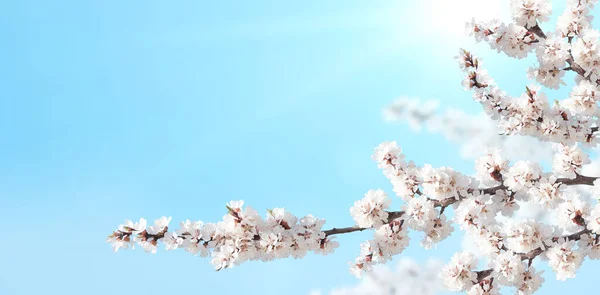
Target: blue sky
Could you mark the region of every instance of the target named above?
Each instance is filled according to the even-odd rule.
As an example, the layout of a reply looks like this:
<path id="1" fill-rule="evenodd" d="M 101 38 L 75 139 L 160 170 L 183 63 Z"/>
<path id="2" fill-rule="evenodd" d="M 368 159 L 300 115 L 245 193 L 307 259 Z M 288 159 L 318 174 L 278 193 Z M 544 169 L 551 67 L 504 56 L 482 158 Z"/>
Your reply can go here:
<path id="1" fill-rule="evenodd" d="M 339 238 L 342 245 L 334 255 L 324 257 L 312 255 L 302 260 L 289 259 L 267 263 L 249 263 L 217 274 L 206 259 L 195 258 L 182 251 L 149 255 L 140 250 L 113 253 L 104 238 L 125 219 L 172 217 L 175 223 L 187 219 L 219 221 L 229 200 L 245 199 L 246 203 L 264 213 L 267 208 L 284 207 L 299 216 L 310 213 L 327 220 L 326 227 L 352 225 L 348 210 L 367 190 L 381 187 L 391 192 L 389 184 L 370 159 L 372 149 L 382 141 L 397 140 L 409 158 L 420 164 L 451 166 L 469 174 L 473 164 L 459 158 L 458 147 L 450 145 L 440 136 L 413 134 L 407 126 L 383 123 L 380 110 L 399 95 L 439 99 L 443 106 L 453 106 L 475 114 L 481 110 L 462 89 L 460 72 L 453 58 L 459 47 L 468 45 L 486 59 L 490 72 L 512 94 L 520 94 L 526 81 L 524 69 L 533 60 L 514 62 L 479 45 L 457 43 L 460 37 L 426 24 L 427 9 L 407 1 L 304 1 L 296 4 L 277 1 L 236 2 L 174 1 L 23 1 L 0 3 L 1 68 L 0 73 L 0 200 L 0 220 L 5 226 L 0 242 L 0 294 L 157 294 L 206 291 L 218 294 L 305 294 L 314 288 L 324 289 L 356 283 L 346 264 L 358 254 L 360 241 L 370 238 L 368 232 Z M 576 293 L 592 285 L 594 269 L 599 264 L 586 261 L 578 278 L 558 284 L 550 274 L 542 294 L 560 294 L 566 290 Z M 459 234 L 442 243 L 437 251 L 423 251 L 416 241 L 403 255 L 423 262 L 430 256 L 446 260 L 461 247 Z M 418 32 L 435 32 L 423 38 Z"/>

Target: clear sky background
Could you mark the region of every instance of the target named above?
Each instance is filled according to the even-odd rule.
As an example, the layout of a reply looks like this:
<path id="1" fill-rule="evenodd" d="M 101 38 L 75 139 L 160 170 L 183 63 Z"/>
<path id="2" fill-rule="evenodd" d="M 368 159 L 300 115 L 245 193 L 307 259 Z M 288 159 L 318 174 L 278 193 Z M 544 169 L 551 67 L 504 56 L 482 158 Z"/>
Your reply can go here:
<path id="1" fill-rule="evenodd" d="M 463 6 L 437 1 L 243 1 L 20 1 L 0 3 L 0 186 L 0 221 L 4 226 L 0 241 L 0 294 L 89 294 L 306 294 L 311 290 L 355 284 L 356 280 L 348 271 L 348 263 L 358 255 L 360 242 L 370 238 L 370 232 L 338 237 L 342 247 L 332 256 L 310 255 L 304 260 L 287 259 L 268 263 L 254 262 L 216 273 L 206 259 L 196 258 L 182 251 L 146 255 L 141 249 L 113 253 L 104 238 L 126 219 L 173 217 L 174 225 L 187 218 L 216 223 L 224 214 L 227 201 L 241 199 L 263 213 L 268 208 L 283 207 L 300 216 L 310 213 L 327 220 L 326 227 L 352 225 L 348 209 L 369 189 L 382 188 L 391 193 L 391 187 L 369 156 L 381 141 L 396 140 L 415 163 L 454 167 L 471 174 L 473 163 L 460 159 L 458 147 L 449 144 L 440 136 L 414 135 L 406 125 L 385 124 L 380 110 L 399 95 L 440 99 L 442 107 L 453 106 L 474 114 L 482 111 L 460 84 L 462 78 L 454 57 L 462 45 L 482 56 L 493 77 L 513 95 L 521 94 L 526 84 L 525 69 L 534 59 L 515 61 L 464 39 L 461 24 L 476 12 L 485 17 L 507 14 L 506 1 L 455 1 Z M 542 294 L 580 293 L 595 285 L 599 263 L 586 261 L 577 278 L 561 284 L 548 272 Z M 423 262 L 430 256 L 447 261 L 452 253 L 460 250 L 461 235 L 455 235 L 430 252 L 420 249 L 417 236 L 404 255 Z M 559 14 L 563 5 L 554 0 Z"/>

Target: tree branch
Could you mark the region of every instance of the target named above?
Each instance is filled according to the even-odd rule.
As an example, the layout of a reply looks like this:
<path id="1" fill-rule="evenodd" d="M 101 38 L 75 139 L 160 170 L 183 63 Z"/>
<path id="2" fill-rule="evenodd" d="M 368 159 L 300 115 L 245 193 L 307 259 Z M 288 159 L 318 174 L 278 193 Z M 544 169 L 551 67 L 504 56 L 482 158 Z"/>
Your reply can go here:
<path id="1" fill-rule="evenodd" d="M 349 233 L 366 230 L 370 228 L 363 228 L 356 226 L 351 226 L 353 227 L 335 228 L 331 228 L 333 229 L 322 231 L 327 235 L 325 236 L 330 236 L 332 235 Z M 388 218 L 386 222 L 390 222 L 402 216 L 405 213 L 402 211 L 392 211 L 388 212 Z"/>
<path id="2" fill-rule="evenodd" d="M 585 76 L 586 72 L 580 65 L 575 62 L 570 49 L 568 50 L 569 54 L 569 59 L 568 57 L 566 61 L 569 65 L 569 67 L 566 67 L 561 70 L 570 70 L 575 72 L 587 80 L 590 80 L 590 78 Z M 543 31 L 539 26 L 540 25 L 536 23 L 536 25 L 530 28 L 527 28 L 528 31 L 532 33 L 541 38 L 547 38 L 546 34 Z M 569 38 L 569 42 L 570 44 L 572 39 L 570 36 Z"/>
<path id="3" fill-rule="evenodd" d="M 593 182 L 600 177 L 593 177 L 576 174 L 576 177 L 572 179 L 568 178 L 558 178 L 555 183 L 560 183 L 566 185 L 593 185 Z M 323 231 L 327 236 L 349 233 L 365 230 L 369 228 L 363 228 L 356 226 L 351 227 L 335 228 Z M 455 199 L 457 198 L 445 198 L 447 199 L 440 200 L 428 199 L 434 203 L 435 208 L 441 207 L 442 210 L 451 205 L 463 199 L 463 198 Z M 497 190 L 505 190 L 508 188 L 502 184 L 494 187 L 479 189 L 485 194 L 489 194 L 494 195 Z M 400 211 L 390 211 L 387 222 L 389 222 L 402 216 L 406 212 Z"/>
<path id="4" fill-rule="evenodd" d="M 586 71 L 578 64 L 575 62 L 570 49 L 569 50 L 569 56 L 566 61 L 569 65 L 570 66 L 564 69 L 567 70 L 571 70 L 575 72 L 581 76 L 587 79 L 585 76 Z"/>
<path id="5" fill-rule="evenodd" d="M 363 228 L 356 226 L 352 226 L 354 227 L 335 228 L 331 228 L 333 229 L 322 231 L 327 235 L 325 236 L 330 236 L 332 235 L 349 233 L 353 232 L 362 231 L 367 229 L 369 228 Z"/>
<path id="6" fill-rule="evenodd" d="M 536 25 L 528 29 L 529 32 L 533 33 L 539 37 L 546 39 L 546 35 L 543 31 L 539 26 L 540 25 L 536 23 Z"/>
<path id="7" fill-rule="evenodd" d="M 598 179 L 600 177 L 593 177 L 576 174 L 576 178 L 571 179 L 565 178 L 561 178 L 557 179 L 557 182 L 561 182 L 562 184 L 569 185 L 593 185 L 594 181 Z"/>
<path id="8" fill-rule="evenodd" d="M 532 250 L 526 253 L 514 253 L 520 256 L 522 261 L 529 260 L 531 265 L 531 261 L 546 251 L 549 247 L 545 247 L 545 250 L 540 247 Z M 563 238 L 572 241 L 572 240 L 576 241 L 580 240 L 582 235 L 590 233 L 591 230 L 585 229 L 578 232 L 568 235 L 560 237 L 553 237 L 553 241 Z M 491 269 L 485 269 L 487 270 L 476 271 L 478 281 L 481 281 L 487 277 L 490 276 L 493 270 Z M 510 249 L 504 248 L 505 251 Z"/>

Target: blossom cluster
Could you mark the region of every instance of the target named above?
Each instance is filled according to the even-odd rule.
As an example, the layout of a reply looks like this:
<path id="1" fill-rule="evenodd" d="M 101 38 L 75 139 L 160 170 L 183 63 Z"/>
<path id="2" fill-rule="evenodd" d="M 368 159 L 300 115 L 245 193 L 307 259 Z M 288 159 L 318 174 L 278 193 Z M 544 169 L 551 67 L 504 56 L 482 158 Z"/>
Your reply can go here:
<path id="1" fill-rule="evenodd" d="M 405 157 L 395 142 L 385 142 L 376 148 L 373 157 L 394 186 L 411 186 L 410 190 L 394 190 L 407 193 L 397 196 L 404 200 L 402 214 L 392 224 L 403 224 L 414 230 L 421 231 L 426 235 L 422 246 L 429 247 L 452 233 L 453 227 L 445 220 L 444 209 L 452 204 L 454 211 L 452 222 L 468 233 L 475 236 L 477 245 L 490 261 L 490 270 L 486 277 L 480 278 L 485 273 L 472 270 L 477 264 L 473 255 L 469 253 L 458 254 L 444 270 L 443 277 L 449 289 L 457 291 L 467 291 L 471 294 L 488 294 L 502 285 L 516 287 L 521 294 L 531 294 L 538 289 L 543 281 L 541 274 L 532 267 L 530 261 L 543 253 L 559 279 L 572 278 L 586 255 L 593 259 L 597 259 L 599 244 L 593 240 L 598 237 L 600 226 L 600 209 L 591 210 L 590 205 L 579 198 L 575 191 L 569 189 L 570 184 L 599 185 L 595 178 L 582 179 L 580 175 L 583 165 L 588 162 L 587 156 L 578 145 L 568 146 L 557 144 L 553 172 L 544 173 L 537 163 L 526 161 L 518 161 L 513 164 L 501 157 L 498 150 L 491 150 L 476 161 L 477 176 L 469 177 L 446 167 L 434 168 L 429 165 L 419 167 L 404 161 Z M 560 222 L 559 226 L 551 226 L 535 220 L 499 222 L 496 217 L 500 215 L 511 216 L 517 207 L 516 200 L 535 202 L 549 209 L 553 209 Z M 395 253 L 402 248 L 390 250 L 385 243 L 377 243 L 377 232 L 388 225 L 383 225 L 376 230 L 375 239 L 362 245 L 361 254 L 351 268 L 353 273 L 360 274 L 360 270 L 369 270 L 371 265 L 387 261 L 389 257 L 382 253 Z M 358 211 L 352 210 L 354 219 L 359 220 L 370 217 L 356 215 Z M 572 248 L 579 241 L 577 251 Z M 408 166 L 412 175 L 407 177 Z M 409 240 L 404 233 L 403 240 Z M 394 161 L 389 159 L 403 159 Z"/>
<path id="2" fill-rule="evenodd" d="M 530 52 L 535 51 L 539 65 L 529 70 L 528 77 L 547 87 L 557 89 L 566 82 L 562 81 L 566 71 L 572 70 L 578 74 L 575 80 L 577 84 L 572 90 L 569 97 L 550 106 L 548 99 L 539 86 L 534 84 L 527 86 L 524 94 L 517 98 L 510 97 L 496 85 L 485 69 L 481 67 L 482 61 L 463 49 L 458 56 L 460 67 L 466 74 L 462 84 L 465 88 L 474 92 L 473 98 L 482 104 L 487 114 L 499 122 L 498 127 L 505 134 L 517 134 L 535 137 L 543 141 L 560 142 L 570 145 L 578 141 L 590 146 L 596 146 L 599 140 L 597 135 L 599 114 L 597 90 L 599 81 L 600 53 L 599 32 L 590 28 L 591 17 L 589 13 L 596 1 L 568 0 L 566 12 L 561 16 L 555 33 L 547 34 L 542 31 L 537 22 L 546 21 L 550 10 L 549 1 L 543 0 L 514 0 L 513 5 L 513 16 L 514 22 L 507 25 L 496 20 L 485 22 L 473 21 L 467 24 L 467 32 L 477 40 L 487 42 L 491 48 L 515 58 L 525 58 Z"/>
<path id="3" fill-rule="evenodd" d="M 204 257 L 212 256 L 211 264 L 218 270 L 234 266 L 249 260 L 256 260 L 269 261 L 274 259 L 287 257 L 302 258 L 310 251 L 325 255 L 333 252 L 338 246 L 338 242 L 321 230 L 325 221 L 308 215 L 299 219 L 281 207 L 269 211 L 266 219 L 261 218 L 257 212 L 250 207 L 243 207 L 244 201 L 231 201 L 227 206 L 228 214 L 224 216 L 222 221 L 217 223 L 206 223 L 187 220 L 180 223 L 180 228 L 174 231 L 168 231 L 168 225 L 171 219 L 164 217 L 157 219 L 153 226 L 147 226 L 147 221 L 143 218 L 138 222 L 133 222 L 128 220 L 109 236 L 107 242 L 111 243 L 115 251 L 121 248 L 134 248 L 135 244 L 140 245 L 147 252 L 156 253 L 159 241 L 165 245 L 166 251 L 181 248 L 193 255 Z"/>
<path id="4" fill-rule="evenodd" d="M 595 97 L 596 87 L 586 80 L 581 80 L 571 94 L 570 98 L 557 102 L 551 106 L 546 96 L 538 85 L 532 84 L 526 87 L 526 91 L 522 96 L 514 98 L 510 97 L 496 85 L 485 69 L 481 68 L 481 61 L 466 50 L 462 50 L 460 58 L 460 65 L 467 74 L 463 84 L 466 88 L 474 91 L 473 98 L 483 106 L 487 114 L 497 121 L 501 133 L 508 135 L 516 134 L 535 137 L 541 140 L 571 145 L 579 142 L 589 146 L 594 146 L 599 143 L 598 132 L 598 122 L 597 101 Z M 582 100 L 594 103 L 579 103 Z M 587 89 L 578 91 L 578 87 Z M 594 87 L 593 89 L 585 88 L 589 86 Z M 586 96 L 579 93 L 590 94 Z"/>

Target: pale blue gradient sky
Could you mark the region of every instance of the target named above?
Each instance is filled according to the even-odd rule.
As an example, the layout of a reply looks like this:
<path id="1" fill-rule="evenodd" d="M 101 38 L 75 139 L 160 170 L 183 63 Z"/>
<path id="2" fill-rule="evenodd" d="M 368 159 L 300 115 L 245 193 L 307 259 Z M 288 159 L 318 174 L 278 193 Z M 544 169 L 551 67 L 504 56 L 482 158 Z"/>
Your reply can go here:
<path id="1" fill-rule="evenodd" d="M 151 255 L 139 250 L 113 253 L 103 239 L 124 219 L 172 217 L 175 224 L 184 219 L 219 221 L 229 200 L 242 199 L 258 210 L 283 206 L 297 215 L 313 214 L 327 219 L 326 227 L 351 225 L 348 208 L 369 189 L 381 187 L 391 192 L 389 184 L 370 159 L 371 150 L 382 141 L 397 140 L 411 160 L 436 166 L 451 166 L 470 174 L 473 164 L 459 158 L 458 147 L 447 144 L 441 136 L 414 135 L 407 126 L 384 124 L 380 110 L 399 95 L 441 99 L 442 106 L 459 107 L 476 114 L 481 109 L 460 86 L 461 74 L 452 57 L 458 52 L 457 37 L 437 28 L 422 26 L 430 12 L 407 1 L 303 1 L 301 5 L 273 1 L 236 2 L 180 1 L 22 1 L 0 3 L 0 155 L 0 222 L 5 225 L 0 241 L 0 294 L 175 294 L 179 293 L 246 294 L 305 294 L 311 290 L 354 284 L 346 264 L 358 254 L 360 241 L 370 238 L 368 232 L 338 238 L 342 245 L 335 255 L 324 257 L 310 255 L 305 259 L 246 264 L 217 274 L 206 259 L 195 258 L 181 251 Z M 514 62 L 479 45 L 469 45 L 486 60 L 491 74 L 512 94 L 520 94 L 526 81 L 524 69 L 534 60 Z M 558 284 L 550 274 L 542 294 L 577 293 L 592 285 L 598 264 L 587 261 L 577 279 Z M 403 255 L 423 262 L 430 256 L 445 260 L 460 247 L 460 235 L 455 235 L 434 251 L 421 250 L 417 239 Z M 435 32 L 434 37 L 419 37 L 419 31 Z"/>

